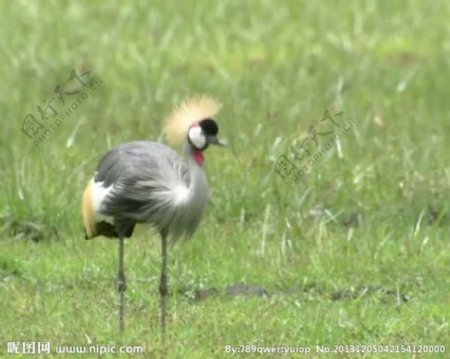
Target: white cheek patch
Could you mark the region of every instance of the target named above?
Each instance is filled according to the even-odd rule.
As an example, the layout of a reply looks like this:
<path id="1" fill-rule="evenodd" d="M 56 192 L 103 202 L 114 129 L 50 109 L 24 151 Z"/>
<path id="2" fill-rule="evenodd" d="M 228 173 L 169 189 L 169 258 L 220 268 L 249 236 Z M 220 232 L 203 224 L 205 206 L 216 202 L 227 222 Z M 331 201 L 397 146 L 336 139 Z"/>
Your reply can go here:
<path id="1" fill-rule="evenodd" d="M 95 221 L 105 221 L 109 223 L 113 223 L 113 219 L 111 217 L 105 216 L 99 213 L 100 208 L 104 200 L 109 193 L 113 189 L 113 185 L 107 188 L 103 187 L 103 182 L 96 182 L 92 178 L 92 203 L 95 215 Z"/>
<path id="2" fill-rule="evenodd" d="M 194 146 L 198 149 L 203 149 L 206 145 L 206 138 L 200 126 L 194 126 L 189 129 L 189 134 L 188 132 L 189 139 Z"/>

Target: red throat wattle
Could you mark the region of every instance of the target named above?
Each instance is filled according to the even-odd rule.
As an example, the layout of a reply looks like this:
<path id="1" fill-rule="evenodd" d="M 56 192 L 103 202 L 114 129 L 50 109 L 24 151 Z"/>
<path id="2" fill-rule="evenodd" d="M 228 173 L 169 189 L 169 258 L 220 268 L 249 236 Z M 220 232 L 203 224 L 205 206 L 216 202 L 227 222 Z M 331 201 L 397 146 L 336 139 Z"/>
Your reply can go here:
<path id="1" fill-rule="evenodd" d="M 201 166 L 203 165 L 204 161 L 204 156 L 202 152 L 198 150 L 195 150 L 193 154 L 195 161 Z"/>

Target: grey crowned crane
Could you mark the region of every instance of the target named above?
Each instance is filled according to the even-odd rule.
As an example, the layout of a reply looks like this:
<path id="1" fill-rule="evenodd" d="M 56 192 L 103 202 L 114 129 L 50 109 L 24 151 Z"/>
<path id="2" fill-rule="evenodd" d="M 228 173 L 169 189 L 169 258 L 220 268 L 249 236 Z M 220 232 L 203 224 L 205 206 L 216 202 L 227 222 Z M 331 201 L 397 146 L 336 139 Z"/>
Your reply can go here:
<path id="1" fill-rule="evenodd" d="M 211 145 L 225 145 L 217 138 L 218 126 L 213 118 L 220 109 L 220 104 L 208 97 L 203 96 L 185 100 L 168 118 L 164 131 L 170 145 L 182 145 L 183 155 L 181 156 L 173 149 L 163 144 L 149 141 L 140 141 L 121 144 L 106 153 L 101 159 L 94 176 L 89 182 L 84 192 L 82 204 L 82 213 L 86 239 L 102 236 L 119 239 L 118 291 L 119 295 L 119 331 L 124 332 L 124 295 L 127 285 L 124 270 L 124 239 L 132 236 L 136 223 L 151 224 L 160 233 L 162 245 L 161 255 L 162 259 L 159 289 L 160 294 L 161 324 L 161 332 L 164 337 L 166 326 L 166 305 L 168 294 L 167 249 L 168 239 L 175 240 L 181 237 L 191 237 L 201 220 L 208 198 L 208 189 L 207 180 L 203 167 L 204 157 L 203 152 Z"/>

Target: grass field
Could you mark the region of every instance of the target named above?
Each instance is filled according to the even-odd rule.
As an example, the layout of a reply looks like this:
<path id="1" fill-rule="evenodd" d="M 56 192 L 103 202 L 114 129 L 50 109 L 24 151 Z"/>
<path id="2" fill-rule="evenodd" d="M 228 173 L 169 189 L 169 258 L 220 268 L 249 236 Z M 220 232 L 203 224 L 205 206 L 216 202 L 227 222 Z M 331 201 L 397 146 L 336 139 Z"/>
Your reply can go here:
<path id="1" fill-rule="evenodd" d="M 450 164 L 449 37 L 450 2 L 442 1 L 279 2 L 273 1 L 183 2 L 64 2 L 0 1 L 2 43 L 0 167 L 0 357 L 90 357 L 94 355 L 56 354 L 57 345 L 145 346 L 145 352 L 128 357 L 163 358 L 231 358 L 230 346 L 248 345 L 238 357 L 284 357 L 283 353 L 257 353 L 270 346 L 294 347 L 298 351 L 310 349 L 309 358 L 355 358 L 363 355 L 351 352 L 357 345 L 406 351 L 402 353 L 368 353 L 364 358 L 448 358 L 450 350 Z M 193 240 L 176 244 L 169 251 L 169 285 L 172 293 L 169 306 L 168 339 L 161 342 L 159 324 L 160 237 L 143 227 L 126 245 L 126 331 L 122 339 L 118 336 L 116 279 L 118 243 L 108 240 L 84 241 L 80 210 L 81 193 L 103 153 L 116 144 L 137 139 L 162 140 L 163 119 L 185 96 L 207 93 L 224 103 L 217 120 L 229 148 L 207 150 L 205 166 L 209 179 L 211 199 L 204 219 Z M 297 181 L 282 178 L 276 173 L 277 161 L 283 154 L 300 169 L 315 155 L 314 165 Z M 20 353 L 29 342 L 51 342 L 51 355 L 7 354 L 13 347 L 18 341 Z M 311 157 L 293 158 L 300 142 L 309 136 L 311 127 L 320 132 L 317 146 L 310 140 Z M 21 130 L 28 113 L 46 127 L 30 138 Z M 340 125 L 341 138 L 323 150 L 330 131 L 337 128 L 330 119 L 321 120 L 326 109 Z M 80 76 L 84 67 L 94 79 L 85 86 L 68 77 L 75 68 Z M 72 86 L 63 104 L 54 91 L 58 85 Z M 411 353 L 430 349 L 429 345 L 446 345 L 446 353 Z M 46 107 L 53 100 L 46 119 L 41 119 L 37 106 Z M 317 345 L 345 352 L 324 354 L 317 352 Z M 288 357 L 307 357 L 302 353 L 291 353 Z"/>

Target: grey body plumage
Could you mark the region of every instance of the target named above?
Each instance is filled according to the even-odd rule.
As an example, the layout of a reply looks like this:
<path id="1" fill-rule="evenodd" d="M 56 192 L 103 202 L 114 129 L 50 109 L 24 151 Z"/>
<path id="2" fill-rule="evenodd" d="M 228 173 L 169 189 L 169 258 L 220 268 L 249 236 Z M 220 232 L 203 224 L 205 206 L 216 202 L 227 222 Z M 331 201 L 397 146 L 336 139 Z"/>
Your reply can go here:
<path id="1" fill-rule="evenodd" d="M 139 141 L 120 145 L 108 152 L 100 161 L 94 181 L 103 183 L 103 187 L 113 186 L 100 207 L 99 213 L 113 218 L 117 232 L 129 236 L 136 223 L 144 223 L 153 225 L 159 232 L 166 232 L 171 238 L 176 239 L 182 236 L 191 237 L 201 220 L 208 198 L 208 191 L 207 180 L 203 169 L 193 158 L 190 154 L 190 146 L 186 143 L 184 147 L 187 154 L 184 158 L 180 156 L 168 146 L 150 141 Z"/>

